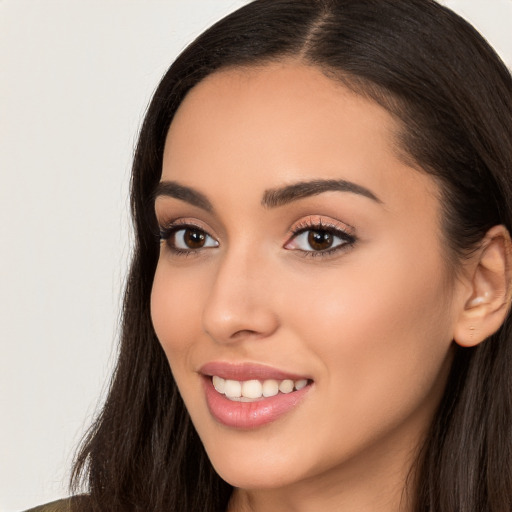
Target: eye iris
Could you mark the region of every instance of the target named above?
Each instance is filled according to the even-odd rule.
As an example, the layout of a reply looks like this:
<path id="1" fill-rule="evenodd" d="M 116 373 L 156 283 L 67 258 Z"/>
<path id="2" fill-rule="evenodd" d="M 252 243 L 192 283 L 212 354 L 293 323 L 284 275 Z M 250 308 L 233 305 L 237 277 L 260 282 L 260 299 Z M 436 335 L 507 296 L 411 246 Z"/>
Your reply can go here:
<path id="1" fill-rule="evenodd" d="M 331 233 L 324 231 L 317 230 L 315 231 L 310 231 L 308 235 L 308 242 L 311 247 L 315 250 L 321 251 L 330 248 L 333 242 L 333 237 Z"/>
<path id="2" fill-rule="evenodd" d="M 206 241 L 206 234 L 198 230 L 186 229 L 184 235 L 184 241 L 187 246 L 192 249 L 197 249 L 203 247 Z"/>

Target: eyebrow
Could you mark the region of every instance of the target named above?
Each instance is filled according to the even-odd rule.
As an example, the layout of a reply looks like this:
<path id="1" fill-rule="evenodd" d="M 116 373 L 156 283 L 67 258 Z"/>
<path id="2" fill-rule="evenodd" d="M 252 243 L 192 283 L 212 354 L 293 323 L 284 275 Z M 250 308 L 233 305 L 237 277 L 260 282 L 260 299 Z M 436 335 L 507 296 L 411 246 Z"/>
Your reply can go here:
<path id="1" fill-rule="evenodd" d="M 375 194 L 368 189 L 362 186 L 352 182 L 344 180 L 314 180 L 301 182 L 278 188 L 265 191 L 261 203 L 264 206 L 268 208 L 275 208 L 303 198 L 316 195 L 330 191 L 337 191 L 353 193 L 366 197 L 378 203 L 383 203 Z"/>
<path id="2" fill-rule="evenodd" d="M 362 186 L 352 182 L 344 180 L 312 180 L 308 181 L 300 182 L 274 189 L 269 189 L 264 192 L 261 203 L 264 207 L 271 208 L 276 208 L 297 200 L 331 191 L 337 191 L 353 193 L 366 197 L 378 203 L 383 203 L 380 199 L 368 189 Z M 174 181 L 163 181 L 158 183 L 153 194 L 154 201 L 161 196 L 172 197 L 198 207 L 209 212 L 213 212 L 213 206 L 206 196 L 200 192 L 189 187 L 180 184 Z"/>
<path id="3" fill-rule="evenodd" d="M 173 181 L 163 181 L 158 183 L 154 191 L 153 196 L 154 201 L 161 196 L 173 197 L 173 198 L 181 200 L 198 207 L 209 212 L 213 211 L 213 206 L 206 196 L 199 192 L 189 187 L 185 186 Z"/>

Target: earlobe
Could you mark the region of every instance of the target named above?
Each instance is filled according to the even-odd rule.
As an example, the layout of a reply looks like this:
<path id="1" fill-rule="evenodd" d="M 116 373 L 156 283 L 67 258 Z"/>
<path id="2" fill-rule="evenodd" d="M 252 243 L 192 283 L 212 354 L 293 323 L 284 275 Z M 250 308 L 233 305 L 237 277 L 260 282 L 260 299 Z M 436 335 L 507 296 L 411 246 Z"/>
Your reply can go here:
<path id="1" fill-rule="evenodd" d="M 478 345 L 498 330 L 504 322 L 509 310 L 511 301 L 512 281 L 511 271 L 512 263 L 512 246 L 509 231 L 501 224 L 490 229 L 484 238 L 480 247 L 475 255 L 471 268 L 471 296 L 466 300 L 455 328 L 454 337 L 455 342 L 462 346 L 469 347 Z"/>

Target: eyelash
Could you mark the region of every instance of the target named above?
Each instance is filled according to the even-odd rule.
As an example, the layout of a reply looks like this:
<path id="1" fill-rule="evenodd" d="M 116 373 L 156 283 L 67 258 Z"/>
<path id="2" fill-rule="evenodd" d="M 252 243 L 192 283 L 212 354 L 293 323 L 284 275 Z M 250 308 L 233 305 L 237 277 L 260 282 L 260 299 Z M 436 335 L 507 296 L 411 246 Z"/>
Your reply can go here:
<path id="1" fill-rule="evenodd" d="M 293 241 L 298 239 L 301 234 L 309 232 L 317 232 L 326 233 L 334 237 L 339 238 L 342 242 L 337 245 L 324 250 L 310 250 L 310 251 L 295 249 L 296 252 L 300 253 L 302 257 L 327 257 L 336 253 L 353 247 L 357 240 L 355 236 L 347 231 L 347 227 L 342 227 L 336 224 L 324 224 L 321 219 L 317 221 L 313 221 L 312 219 L 308 219 L 291 229 L 289 238 L 284 247 Z"/>
<path id="2" fill-rule="evenodd" d="M 159 231 L 160 231 L 159 237 L 161 242 L 165 242 L 170 251 L 177 256 L 192 256 L 200 252 L 204 247 L 196 249 L 191 248 L 187 249 L 183 249 L 179 248 L 172 242 L 172 238 L 180 231 L 191 230 L 202 233 L 213 240 L 218 244 L 218 242 L 203 228 L 193 223 L 187 221 L 183 222 L 178 220 L 170 223 L 166 226 L 161 226 Z"/>
<path id="3" fill-rule="evenodd" d="M 170 251 L 177 256 L 193 256 L 205 249 L 218 246 L 218 241 L 208 233 L 205 229 L 193 223 L 186 221 L 174 221 L 166 226 L 161 226 L 159 238 L 161 242 L 165 242 Z M 357 240 L 355 236 L 347 231 L 347 228 L 332 224 L 324 224 L 321 220 L 315 221 L 309 219 L 304 221 L 290 230 L 288 239 L 284 245 L 285 247 L 298 239 L 299 236 L 308 232 L 317 232 L 326 233 L 341 240 L 339 244 L 324 250 L 316 250 L 288 249 L 299 253 L 303 257 L 327 257 L 337 252 L 351 248 L 355 244 Z M 214 241 L 217 245 L 213 246 L 201 247 L 197 249 L 192 248 L 186 249 L 178 248 L 171 240 L 179 231 L 191 230 L 202 233 Z"/>

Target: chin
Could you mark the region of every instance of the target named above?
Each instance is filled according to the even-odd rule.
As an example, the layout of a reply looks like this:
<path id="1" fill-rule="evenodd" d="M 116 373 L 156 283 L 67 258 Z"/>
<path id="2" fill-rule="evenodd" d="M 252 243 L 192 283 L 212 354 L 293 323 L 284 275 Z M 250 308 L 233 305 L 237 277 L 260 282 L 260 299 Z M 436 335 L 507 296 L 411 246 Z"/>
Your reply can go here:
<path id="1" fill-rule="evenodd" d="M 269 490 L 273 489 L 284 488 L 307 479 L 317 473 L 321 473 L 325 468 L 321 467 L 311 459 L 311 454 L 304 450 L 304 439 L 296 444 L 290 442 L 285 439 L 272 438 L 268 433 L 260 432 L 253 436 L 245 439 L 240 438 L 218 439 L 212 442 L 206 439 L 205 447 L 209 458 L 215 470 L 221 478 L 234 487 L 248 490 L 265 489 Z M 286 445 L 286 450 L 282 448 Z"/>
<path id="2" fill-rule="evenodd" d="M 301 479 L 299 475 L 293 472 L 288 468 L 276 466 L 271 462 L 257 466 L 251 463 L 245 464 L 227 464 L 223 462 L 219 464 L 213 464 L 214 468 L 221 478 L 234 487 L 249 490 L 283 488 Z"/>

